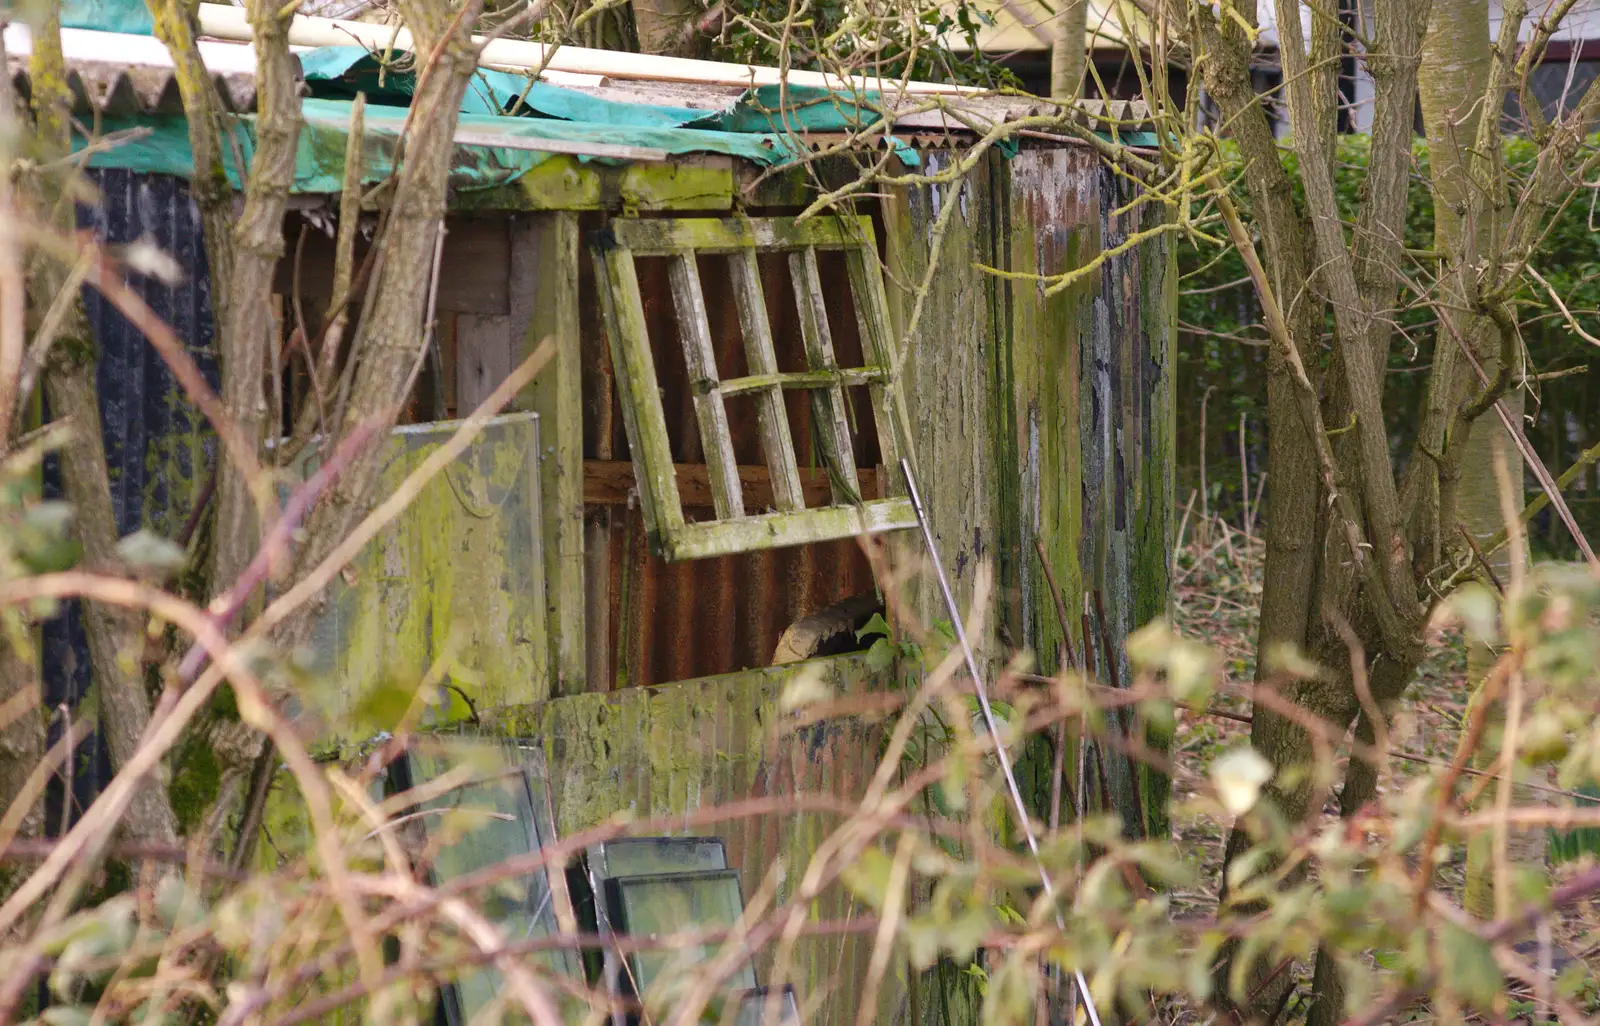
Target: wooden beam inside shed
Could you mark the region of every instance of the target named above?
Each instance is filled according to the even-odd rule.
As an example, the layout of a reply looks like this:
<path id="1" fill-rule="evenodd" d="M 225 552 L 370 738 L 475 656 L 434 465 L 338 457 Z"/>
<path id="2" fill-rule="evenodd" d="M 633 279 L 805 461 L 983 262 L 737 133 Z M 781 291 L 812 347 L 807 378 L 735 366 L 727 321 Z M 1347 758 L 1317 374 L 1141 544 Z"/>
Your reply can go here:
<path id="1" fill-rule="evenodd" d="M 634 485 L 634 469 L 631 461 L 585 460 L 584 464 L 583 487 L 585 506 L 626 505 Z M 713 499 L 708 468 L 700 464 L 675 464 L 674 469 L 682 506 L 713 508 Z M 768 467 L 740 465 L 738 473 L 747 509 L 757 511 L 776 507 Z M 825 468 L 798 468 L 805 504 L 810 509 L 832 504 L 832 495 L 828 473 Z M 858 471 L 862 499 L 867 500 L 881 498 L 877 469 L 861 467 Z"/>

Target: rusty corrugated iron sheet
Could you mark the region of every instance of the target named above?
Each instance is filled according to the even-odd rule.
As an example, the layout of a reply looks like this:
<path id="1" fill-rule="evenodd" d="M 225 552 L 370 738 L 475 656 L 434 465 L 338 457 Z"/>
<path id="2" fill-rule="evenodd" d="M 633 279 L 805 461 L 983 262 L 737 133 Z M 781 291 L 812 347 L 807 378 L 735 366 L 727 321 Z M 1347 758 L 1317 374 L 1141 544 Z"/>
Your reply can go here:
<path id="1" fill-rule="evenodd" d="M 794 620 L 875 587 L 870 568 L 857 542 L 850 540 L 672 564 L 650 554 L 639 508 L 614 506 L 607 516 L 610 626 L 607 637 L 615 656 L 609 679 L 589 682 L 592 690 L 658 684 L 768 664 L 779 636 Z M 705 462 L 664 259 L 637 260 L 641 293 L 665 406 L 674 461 L 685 465 Z M 726 264 L 721 257 L 702 257 L 700 270 L 719 375 L 725 379 L 749 374 Z M 791 279 L 781 256 L 761 257 L 763 286 L 781 372 L 806 369 Z M 823 254 L 820 262 L 839 365 L 858 366 L 864 361 L 843 264 L 837 254 Z M 728 419 L 740 465 L 763 465 L 754 397 L 732 397 L 728 402 Z M 823 467 L 814 449 L 809 394 L 794 390 L 785 395 L 800 467 Z M 866 389 L 854 389 L 852 396 L 858 466 L 875 467 L 880 458 Z M 627 458 L 627 441 L 618 407 L 607 439 L 588 438 L 586 458 Z M 690 509 L 686 517 L 711 517 L 711 509 Z"/>

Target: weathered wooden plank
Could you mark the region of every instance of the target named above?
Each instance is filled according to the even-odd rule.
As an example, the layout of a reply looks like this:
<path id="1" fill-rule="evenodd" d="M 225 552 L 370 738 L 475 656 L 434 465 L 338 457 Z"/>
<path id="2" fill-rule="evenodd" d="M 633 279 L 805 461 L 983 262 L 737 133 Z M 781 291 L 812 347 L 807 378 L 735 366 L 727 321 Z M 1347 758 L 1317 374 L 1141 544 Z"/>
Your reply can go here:
<path id="1" fill-rule="evenodd" d="M 938 550 L 959 608 L 970 609 L 981 566 L 992 570 L 999 555 L 995 529 L 1001 519 L 995 427 L 1001 414 L 995 373 L 1000 360 L 987 291 L 993 281 L 972 265 L 987 254 L 983 227 L 992 203 L 985 174 L 975 172 L 957 185 L 895 187 L 882 206 L 891 288 L 888 296 L 895 338 L 911 337 L 902 371 L 902 389 L 918 458 L 916 476 Z M 911 614 L 926 624 L 948 616 L 937 588 L 925 573 L 912 584 Z M 971 637 L 982 667 L 997 668 L 1006 656 L 998 637 L 999 617 L 989 616 Z M 949 170 L 948 154 L 929 153 L 924 168 L 929 175 Z M 944 203 L 957 204 L 942 234 L 935 231 Z M 923 283 L 928 285 L 914 328 L 910 321 Z"/>
<path id="2" fill-rule="evenodd" d="M 512 325 L 509 317 L 500 315 L 486 316 L 459 313 L 456 318 L 456 366 L 455 383 L 458 410 L 471 412 L 510 374 L 513 367 Z"/>
<path id="3" fill-rule="evenodd" d="M 583 502 L 589 506 L 626 505 L 634 488 L 635 480 L 632 462 L 616 460 L 586 460 L 583 464 Z M 686 508 L 712 508 L 712 495 L 707 467 L 696 464 L 677 464 L 674 469 L 681 500 Z M 771 509 L 782 511 L 776 500 L 772 474 L 767 466 L 741 465 L 738 469 L 742 489 L 748 506 L 753 509 Z M 831 500 L 831 482 L 826 470 L 821 468 L 797 468 L 795 485 L 801 491 L 805 506 L 816 507 L 828 505 Z M 870 500 L 882 497 L 878 471 L 872 467 L 859 471 L 863 499 Z"/>
<path id="4" fill-rule="evenodd" d="M 611 228 L 618 243 L 639 256 L 665 256 L 685 250 L 713 253 L 730 253 L 746 248 L 781 250 L 792 250 L 810 246 L 825 249 L 842 249 L 857 245 L 862 237 L 861 218 L 816 217 L 803 221 L 787 218 L 684 218 L 613 221 Z"/>
<path id="5" fill-rule="evenodd" d="M 1020 496 L 1021 549 L 1025 555 L 1035 552 L 1035 538 L 1042 542 L 1070 613 L 1067 637 L 1078 654 L 1084 651 L 1078 628 L 1084 588 L 1080 549 L 1082 531 L 1083 465 L 1079 415 L 1080 347 L 1089 333 L 1098 278 L 1090 275 L 1072 288 L 1047 298 L 1043 283 L 1022 279 L 1009 282 L 1015 357 L 1015 408 Z M 1018 273 L 1049 275 L 1073 270 L 1091 256 L 1097 243 L 1094 196 L 1079 185 L 1092 171 L 1091 154 L 1043 150 L 1022 152 L 1011 164 L 1011 268 Z M 1042 668 L 1054 672 L 1064 637 L 1047 576 L 1036 559 L 1026 561 L 1019 577 L 1022 634 L 1029 639 Z"/>
<path id="6" fill-rule="evenodd" d="M 881 370 L 870 383 L 869 390 L 880 451 L 892 494 L 907 495 L 899 460 L 904 456 L 915 465 L 912 437 L 899 382 L 891 376 L 896 358 L 896 340 L 889 315 L 881 270 L 869 221 L 869 244 L 846 251 L 846 263 L 864 355 L 868 362 Z"/>
<path id="7" fill-rule="evenodd" d="M 584 592 L 583 434 L 581 376 L 581 331 L 578 307 L 578 220 L 572 212 L 556 212 L 514 218 L 511 223 L 511 320 L 521 334 L 519 360 L 547 337 L 556 340 L 554 359 L 516 402 L 519 408 L 532 408 L 540 413 L 541 449 L 539 455 L 547 603 L 553 686 L 558 695 L 585 691 L 586 663 L 585 616 L 583 604 L 571 598 Z"/>
<path id="8" fill-rule="evenodd" d="M 890 374 L 886 368 L 865 367 L 861 368 L 841 368 L 831 371 L 813 371 L 778 373 L 762 373 L 720 381 L 716 386 L 718 393 L 728 396 L 759 392 L 818 389 L 837 385 L 847 387 L 866 386 L 882 384 L 889 380 Z"/>
<path id="9" fill-rule="evenodd" d="M 659 540 L 682 526 L 683 518 L 675 478 L 670 471 L 673 460 L 643 310 L 632 252 L 602 238 L 595 249 L 596 278 L 626 427 L 630 442 L 647 529 Z"/>
<path id="10" fill-rule="evenodd" d="M 770 380 L 779 377 L 774 343 L 767 313 L 756 254 L 753 249 L 745 249 L 730 255 L 729 262 L 748 366 L 754 372 L 753 376 L 722 382 L 724 395 L 741 393 L 747 390 L 759 391 L 757 406 L 763 454 L 772 473 L 774 503 L 779 510 L 792 511 L 806 505 L 798 478 L 794 445 L 779 382 Z M 748 384 L 764 379 L 764 383 L 757 386 Z"/>
<path id="11" fill-rule="evenodd" d="M 835 796 L 845 809 L 858 802 L 872 778 L 882 741 L 882 725 L 845 718 L 797 730 L 784 729 L 780 700 L 787 684 L 801 674 L 812 675 L 833 693 L 850 695 L 885 684 L 857 654 L 697 679 L 656 687 L 571 697 L 496 713 L 486 725 L 497 734 L 535 739 L 545 749 L 557 832 L 566 837 L 626 812 L 637 819 L 679 816 L 748 799 L 799 794 Z M 838 827 L 841 815 L 784 808 L 753 816 L 728 818 L 697 826 L 694 832 L 723 838 L 730 866 L 740 869 L 748 890 L 773 885 L 775 903 L 791 901 L 820 840 Z M 794 982 L 807 1002 L 807 1021 L 815 1026 L 853 1026 L 863 995 L 873 937 L 865 935 L 800 937 L 794 947 Z M 810 905 L 816 917 L 845 920 L 864 911 L 846 888 L 836 884 L 823 890 Z M 890 977 L 880 993 L 881 1021 L 888 1022 L 896 1005 L 904 1010 L 899 979 Z M 754 953 L 768 983 L 778 945 L 768 943 Z"/>
<path id="12" fill-rule="evenodd" d="M 686 523 L 667 538 L 665 558 L 672 560 L 694 559 L 847 538 L 915 527 L 917 522 L 909 499 L 888 499 L 855 506 L 834 506 L 787 513 L 775 513 L 711 523 Z"/>
<path id="13" fill-rule="evenodd" d="M 680 336 L 694 393 L 693 401 L 700 430 L 703 452 L 709 469 L 715 510 L 720 520 L 744 516 L 744 506 L 725 402 L 717 388 L 718 372 L 695 255 L 692 251 L 674 255 L 669 266 L 669 279 L 677 314 Z"/>
<path id="14" fill-rule="evenodd" d="M 815 248 L 807 247 L 790 254 L 790 268 L 808 366 L 814 371 L 837 372 L 837 363 L 828 322 Z M 825 458 L 838 477 L 834 491 L 835 502 L 841 505 L 859 500 L 859 484 L 843 391 L 837 384 L 830 387 L 813 390 L 811 398 L 816 427 Z"/>
<path id="15" fill-rule="evenodd" d="M 447 220 L 442 262 L 446 272 L 440 278 L 435 309 L 442 313 L 463 313 L 483 316 L 506 315 L 509 311 L 508 275 L 509 249 L 504 215 L 498 211 L 492 216 L 450 216 Z M 304 306 L 322 308 L 329 302 L 334 281 L 335 241 L 312 228 L 303 250 L 292 245 L 274 271 L 273 292 L 287 297 L 295 291 L 297 254 L 299 266 L 298 285 Z M 358 236 L 355 251 L 356 266 L 361 266 L 370 246 Z M 360 292 L 354 298 L 359 308 Z"/>

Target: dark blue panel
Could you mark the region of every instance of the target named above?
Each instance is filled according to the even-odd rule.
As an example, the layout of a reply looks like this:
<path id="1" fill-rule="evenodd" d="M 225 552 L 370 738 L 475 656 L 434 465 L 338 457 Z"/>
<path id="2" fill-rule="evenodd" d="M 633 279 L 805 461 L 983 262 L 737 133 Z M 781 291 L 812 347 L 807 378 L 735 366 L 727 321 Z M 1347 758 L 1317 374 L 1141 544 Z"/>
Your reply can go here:
<path id="1" fill-rule="evenodd" d="M 169 537 L 176 535 L 189 516 L 191 499 L 206 473 L 214 446 L 170 371 L 149 342 L 92 288 L 84 288 L 84 307 L 99 352 L 98 385 L 114 512 L 121 535 L 146 526 Z M 132 275 L 128 282 L 176 333 L 209 379 L 217 381 L 208 275 L 200 220 L 186 181 L 109 169 L 89 172 L 102 195 L 98 207 L 79 209 L 79 224 L 108 245 L 127 244 L 146 237 L 170 255 L 182 270 L 182 281 L 174 286 Z M 76 703 L 89 687 L 89 658 L 77 609 L 72 608 L 43 627 L 43 649 L 46 695 L 50 704 Z M 60 495 L 59 469 L 51 465 L 46 472 L 46 489 Z"/>

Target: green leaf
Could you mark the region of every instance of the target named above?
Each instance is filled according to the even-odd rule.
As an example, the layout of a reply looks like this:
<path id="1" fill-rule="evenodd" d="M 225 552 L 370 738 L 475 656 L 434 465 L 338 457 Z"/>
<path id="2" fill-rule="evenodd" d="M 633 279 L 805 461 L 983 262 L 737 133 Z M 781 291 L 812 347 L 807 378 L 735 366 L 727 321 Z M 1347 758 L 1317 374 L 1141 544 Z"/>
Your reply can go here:
<path id="1" fill-rule="evenodd" d="M 182 569 L 187 561 L 187 553 L 177 544 L 146 529 L 142 529 L 120 539 L 116 547 L 117 556 L 134 571 L 164 578 Z"/>
<path id="2" fill-rule="evenodd" d="M 891 632 L 889 626 L 881 613 L 874 613 L 870 619 L 856 632 L 856 640 L 861 641 L 868 637 L 876 635 L 885 638 L 890 637 Z"/>
<path id="3" fill-rule="evenodd" d="M 879 637 L 868 649 L 866 659 L 868 668 L 875 672 L 884 672 L 892 666 L 895 656 L 895 648 L 887 637 Z"/>
<path id="4" fill-rule="evenodd" d="M 1451 990 L 1480 1008 L 1488 1009 L 1504 989 L 1504 982 L 1490 944 L 1481 937 L 1451 923 L 1441 925 L 1439 936 L 1439 948 L 1442 959 L 1443 978 Z"/>
<path id="5" fill-rule="evenodd" d="M 1468 582 L 1451 594 L 1441 608 L 1441 613 L 1452 621 L 1460 623 L 1471 637 L 1486 644 L 1493 644 L 1498 638 L 1498 626 L 1499 603 L 1497 598 L 1487 587 L 1477 582 Z"/>
<path id="6" fill-rule="evenodd" d="M 893 862 L 880 848 L 867 847 L 856 860 L 842 870 L 841 877 L 852 893 L 881 910 L 886 903 Z"/>

